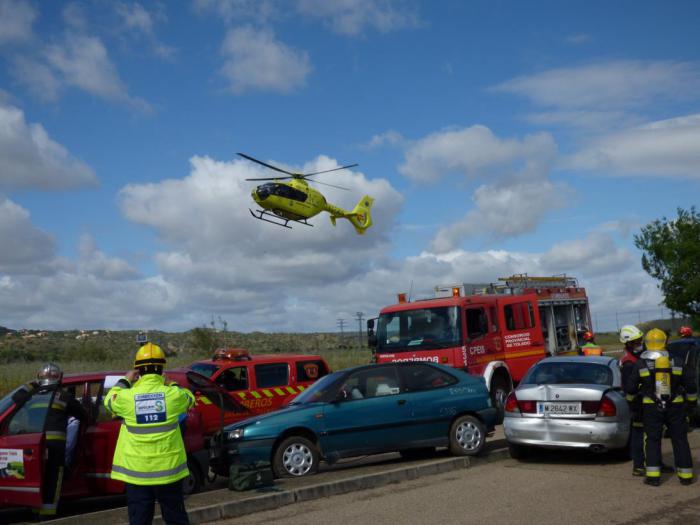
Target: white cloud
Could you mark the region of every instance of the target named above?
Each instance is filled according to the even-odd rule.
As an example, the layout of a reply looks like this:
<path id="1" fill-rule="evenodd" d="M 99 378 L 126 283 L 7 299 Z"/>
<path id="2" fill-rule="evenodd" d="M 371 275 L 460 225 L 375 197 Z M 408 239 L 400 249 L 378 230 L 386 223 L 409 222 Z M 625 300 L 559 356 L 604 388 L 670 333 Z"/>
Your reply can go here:
<path id="1" fill-rule="evenodd" d="M 695 62 L 653 61 L 617 61 L 548 70 L 537 74 L 514 78 L 492 88 L 497 91 L 516 94 L 528 98 L 537 105 L 570 109 L 580 108 L 593 109 L 614 109 L 644 106 L 656 98 L 668 99 L 689 98 L 697 98 L 700 87 L 700 64 Z"/>
<path id="2" fill-rule="evenodd" d="M 150 111 L 150 106 L 142 99 L 130 96 L 115 67 L 109 58 L 106 48 L 99 38 L 80 34 L 68 33 L 62 44 L 49 45 L 45 51 L 45 58 L 47 63 L 66 85 L 75 87 L 93 95 L 110 100 L 118 101 L 126 103 L 135 109 L 146 112 Z"/>
<path id="3" fill-rule="evenodd" d="M 399 168 L 399 172 L 414 180 L 422 182 L 434 182 L 450 171 L 464 172 L 467 176 L 475 177 L 496 170 L 511 175 L 519 171 L 541 170 L 543 166 L 549 165 L 556 153 L 556 146 L 550 134 L 542 133 L 525 136 L 522 140 L 514 139 L 501 139 L 495 136 L 488 127 L 475 125 L 467 128 L 450 129 L 437 132 L 415 142 L 407 149 L 404 162 Z"/>
<path id="4" fill-rule="evenodd" d="M 535 230 L 546 215 L 555 209 L 563 207 L 571 191 L 565 184 L 554 184 L 544 178 L 531 181 L 512 182 L 493 185 L 483 185 L 477 188 L 473 197 L 475 207 L 465 215 L 463 219 L 439 230 L 432 241 L 432 249 L 438 253 L 448 252 L 455 249 L 466 238 L 486 236 L 491 240 L 495 238 L 514 237 Z"/>
<path id="5" fill-rule="evenodd" d="M 70 4 L 63 10 L 63 15 L 71 29 L 67 30 L 63 37 L 30 53 L 20 54 L 13 58 L 13 73 L 18 80 L 37 96 L 46 100 L 56 100 L 64 89 L 68 87 L 76 88 L 95 96 L 127 105 L 139 112 L 148 113 L 153 110 L 148 103 L 141 98 L 130 95 L 115 66 L 109 57 L 106 47 L 100 38 L 84 33 L 87 25 L 82 9 L 76 4 Z"/>
<path id="6" fill-rule="evenodd" d="M 474 208 L 458 221 L 440 228 L 432 242 L 432 248 L 440 253 L 453 250 L 466 238 L 476 236 L 492 239 L 519 235 L 534 230 L 549 211 L 563 205 L 569 189 L 565 184 L 555 184 L 549 180 L 549 172 L 558 150 L 550 134 L 543 133 L 528 135 L 521 139 L 502 139 L 496 136 L 486 126 L 476 125 L 471 127 L 445 130 L 431 134 L 408 145 L 403 164 L 398 168 L 401 173 L 418 182 L 435 182 L 450 172 L 462 173 L 466 178 L 486 182 L 475 190 L 473 196 Z"/>
<path id="7" fill-rule="evenodd" d="M 419 23 L 417 10 L 412 2 L 403 1 L 399 2 L 388 0 L 297 0 L 297 9 L 302 15 L 323 20 L 334 32 L 345 35 L 358 35 L 366 28 L 372 28 L 384 33 L 408 27 L 416 27 Z"/>
<path id="8" fill-rule="evenodd" d="M 65 148 L 51 139 L 45 129 L 39 124 L 30 124 L 26 120 L 23 112 L 18 108 L 0 103 L 0 158 L 2 158 L 2 168 L 0 172 L 0 188 L 11 189 L 22 189 L 29 188 L 47 190 L 55 190 L 96 184 L 97 180 L 91 168 L 71 155 Z"/>
<path id="9" fill-rule="evenodd" d="M 600 170 L 617 175 L 644 176 L 668 176 L 700 179 L 700 113 L 682 117 L 659 121 L 601 136 L 593 140 L 579 151 L 564 161 L 564 166 L 575 169 L 592 170 Z"/>
<path id="10" fill-rule="evenodd" d="M 368 143 L 362 146 L 365 149 L 372 149 L 381 147 L 385 145 L 396 146 L 407 146 L 407 140 L 402 135 L 402 134 L 394 130 L 390 130 L 383 133 L 374 135 Z"/>
<path id="11" fill-rule="evenodd" d="M 0 274 L 17 274 L 42 272 L 47 271 L 45 267 L 54 256 L 55 248 L 55 242 L 50 235 L 34 226 L 31 222 L 29 213 L 25 209 L 6 198 L 0 198 L 0 247 Z"/>
<path id="12" fill-rule="evenodd" d="M 566 43 L 577 45 L 584 44 L 590 42 L 592 39 L 591 35 L 586 33 L 575 33 L 577 34 L 572 34 L 566 37 L 565 40 Z"/>
<path id="13" fill-rule="evenodd" d="M 93 237 L 88 235 L 81 236 L 78 249 L 79 253 L 79 264 L 81 270 L 101 280 L 110 281 L 114 280 L 117 281 L 133 279 L 139 276 L 139 272 L 124 260 L 108 256 L 103 252 L 99 250 Z"/>
<path id="14" fill-rule="evenodd" d="M 369 28 L 384 33 L 405 28 L 418 26 L 420 21 L 416 4 L 413 0 L 194 0 L 195 10 L 201 13 L 214 13 L 228 24 L 239 23 L 243 21 L 266 24 L 290 16 L 290 7 L 299 15 L 308 19 L 318 20 L 336 33 L 348 36 L 357 36 Z"/>
<path id="15" fill-rule="evenodd" d="M 155 25 L 156 21 L 166 19 L 164 11 L 157 10 L 152 13 L 137 2 L 132 4 L 118 3 L 114 3 L 114 8 L 121 22 L 124 31 L 130 34 L 139 41 L 142 39 L 150 46 L 154 54 L 165 59 L 172 59 L 175 53 L 175 49 L 160 42 L 156 36 L 155 29 Z"/>
<path id="16" fill-rule="evenodd" d="M 617 246 L 612 238 L 607 234 L 600 232 L 593 232 L 585 238 L 562 242 L 552 247 L 543 255 L 542 259 L 545 270 L 555 274 L 581 272 L 588 276 L 607 275 L 622 271 L 626 268 L 632 267 L 634 263 L 630 252 Z"/>
<path id="17" fill-rule="evenodd" d="M 291 320 L 282 319 L 290 305 L 306 299 L 312 289 L 320 289 L 333 283 L 356 282 L 375 264 L 379 254 L 387 250 L 387 238 L 403 198 L 384 180 L 368 180 L 360 173 L 346 169 L 323 177 L 323 181 L 351 188 L 350 192 L 320 186 L 327 200 L 346 209 L 353 207 L 362 195 L 369 194 L 377 200 L 372 211 L 374 224 L 364 236 L 357 235 L 349 223 L 340 219 L 336 227 L 332 226 L 325 212 L 310 220 L 314 227 L 296 224 L 289 230 L 255 220 L 247 210 L 256 206 L 249 195 L 254 184 L 243 179 L 269 175 L 269 171 L 246 161 L 218 162 L 208 158 L 193 157 L 191 174 L 181 180 L 169 180 L 154 184 L 127 185 L 120 194 L 120 205 L 128 220 L 151 227 L 170 249 L 156 254 L 155 262 L 164 279 L 175 286 L 193 311 L 222 311 L 258 323 L 280 317 L 280 322 L 292 328 Z M 327 157 L 321 156 L 303 166 L 291 168 L 305 173 L 338 167 L 338 163 Z"/>
<path id="18" fill-rule="evenodd" d="M 277 2 L 273 0 L 194 0 L 194 8 L 201 13 L 207 12 L 214 13 L 228 23 L 235 22 L 246 19 L 251 19 L 259 22 L 263 22 L 277 15 L 278 15 Z"/>
<path id="19" fill-rule="evenodd" d="M 249 26 L 229 30 L 222 45 L 222 53 L 225 58 L 221 71 L 228 81 L 230 90 L 237 94 L 252 90 L 266 90 L 286 93 L 304 85 L 312 67 L 307 52 L 294 49 L 277 40 L 271 30 L 257 30 Z"/>
<path id="20" fill-rule="evenodd" d="M 33 36 L 33 31 L 32 27 L 37 15 L 36 11 L 30 3 L 22 0 L 0 0 L 0 45 L 10 43 L 29 41 Z"/>

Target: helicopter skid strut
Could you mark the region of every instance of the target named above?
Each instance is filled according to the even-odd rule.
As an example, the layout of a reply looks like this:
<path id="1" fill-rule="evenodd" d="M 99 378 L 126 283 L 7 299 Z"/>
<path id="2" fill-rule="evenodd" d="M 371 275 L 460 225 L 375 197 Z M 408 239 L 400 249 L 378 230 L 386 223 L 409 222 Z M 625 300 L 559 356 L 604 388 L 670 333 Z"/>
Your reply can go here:
<path id="1" fill-rule="evenodd" d="M 293 222 L 311 227 L 313 227 L 313 225 L 306 222 L 306 219 L 300 220 L 290 219 L 284 218 L 264 210 L 256 210 L 255 212 L 249 208 L 249 211 L 253 217 L 260 220 L 291 229 L 293 228 L 287 224 L 290 222 Z"/>

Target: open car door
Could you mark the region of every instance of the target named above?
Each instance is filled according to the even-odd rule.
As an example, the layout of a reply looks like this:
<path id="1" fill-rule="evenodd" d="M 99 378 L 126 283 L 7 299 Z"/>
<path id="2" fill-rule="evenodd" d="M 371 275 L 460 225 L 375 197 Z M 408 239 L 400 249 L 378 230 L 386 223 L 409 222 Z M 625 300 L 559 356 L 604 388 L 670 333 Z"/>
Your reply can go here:
<path id="1" fill-rule="evenodd" d="M 194 393 L 196 401 L 195 409 L 201 416 L 204 435 L 210 436 L 221 430 L 224 426 L 252 416 L 250 410 L 234 398 L 224 389 L 216 384 L 206 377 L 194 371 L 182 369 L 165 372 L 169 379 L 177 381 L 180 385 L 185 386 Z"/>
<path id="2" fill-rule="evenodd" d="M 42 502 L 43 460 L 45 447 L 43 429 L 50 402 L 53 394 L 49 393 L 36 394 L 20 407 L 12 401 L 12 392 L 0 402 L 0 506 L 41 507 Z"/>

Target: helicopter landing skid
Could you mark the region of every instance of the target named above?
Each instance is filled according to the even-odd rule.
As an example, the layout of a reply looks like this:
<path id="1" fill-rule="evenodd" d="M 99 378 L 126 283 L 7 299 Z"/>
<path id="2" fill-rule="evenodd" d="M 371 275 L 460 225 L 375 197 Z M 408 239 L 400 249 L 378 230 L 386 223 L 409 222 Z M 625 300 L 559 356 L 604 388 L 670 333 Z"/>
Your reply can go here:
<path id="1" fill-rule="evenodd" d="M 271 213 L 264 210 L 256 210 L 255 212 L 249 208 L 249 211 L 253 217 L 260 220 L 291 229 L 293 228 L 287 224 L 290 222 L 293 222 L 311 227 L 314 225 L 308 223 L 306 219 L 300 220 L 282 218 L 277 215 Z"/>

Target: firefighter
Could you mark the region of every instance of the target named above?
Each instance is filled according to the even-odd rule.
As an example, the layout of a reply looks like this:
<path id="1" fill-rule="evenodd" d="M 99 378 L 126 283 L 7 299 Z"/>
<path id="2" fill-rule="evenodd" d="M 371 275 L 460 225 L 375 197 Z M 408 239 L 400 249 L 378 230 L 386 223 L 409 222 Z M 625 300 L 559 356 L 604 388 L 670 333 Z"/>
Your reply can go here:
<path id="1" fill-rule="evenodd" d="M 594 338 L 594 334 L 590 331 L 586 331 L 583 335 L 583 340 L 587 342 L 582 346 L 581 351 L 584 356 L 602 356 L 602 348 L 596 344 Z"/>
<path id="2" fill-rule="evenodd" d="M 39 516 L 52 516 L 56 515 L 64 474 L 67 451 L 75 448 L 77 433 L 73 433 L 73 440 L 67 448 L 67 430 L 69 416 L 80 422 L 85 421 L 86 415 L 85 410 L 72 394 L 61 387 L 63 372 L 56 363 L 46 363 L 39 369 L 36 380 L 26 384 L 13 394 L 12 400 L 20 407 L 26 403 L 29 410 L 42 411 L 37 413 L 43 415 L 45 409 L 44 430 L 45 444 L 46 448 L 42 487 L 42 504 L 38 511 Z M 50 394 L 50 396 L 41 400 L 31 398 L 36 394 Z"/>
<path id="3" fill-rule="evenodd" d="M 155 501 L 159 502 L 163 519 L 168 524 L 189 524 L 182 489 L 182 480 L 189 475 L 186 452 L 178 421 L 196 403 L 193 394 L 175 383 L 166 384 L 162 374 L 166 362 L 165 355 L 160 347 L 152 343 L 146 343 L 137 350 L 134 364 L 135 369 L 128 372 L 109 392 L 105 398 L 104 404 L 111 413 L 123 419 L 114 455 L 111 478 L 126 482 L 129 521 L 131 525 L 151 524 L 154 515 Z"/>
<path id="4" fill-rule="evenodd" d="M 633 463 L 633 476 L 645 476 L 644 449 L 644 434 L 642 416 L 642 401 L 640 395 L 627 394 L 627 400 L 630 406 L 631 419 L 630 452 Z M 620 330 L 619 339 L 624 345 L 624 354 L 619 362 L 621 371 L 622 384 L 626 385 L 643 350 L 643 332 L 633 325 L 625 325 Z"/>
<path id="5" fill-rule="evenodd" d="M 667 337 L 663 331 L 655 328 L 646 333 L 645 340 L 646 349 L 636 363 L 626 385 L 626 394 L 642 396 L 642 413 L 645 437 L 646 476 L 645 483 L 652 486 L 660 485 L 661 467 L 661 441 L 664 423 L 667 427 L 672 444 L 676 472 L 682 485 L 690 485 L 693 481 L 692 459 L 687 436 L 687 414 L 692 411 L 697 403 L 697 389 L 694 370 L 675 358 L 671 357 L 665 348 Z"/>
<path id="6" fill-rule="evenodd" d="M 678 332 L 678 335 L 682 338 L 689 338 L 693 336 L 692 328 L 688 326 L 681 326 Z"/>

